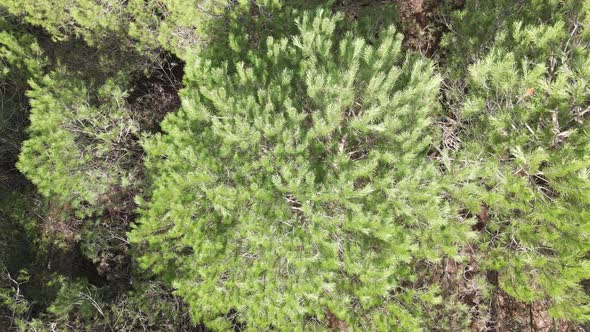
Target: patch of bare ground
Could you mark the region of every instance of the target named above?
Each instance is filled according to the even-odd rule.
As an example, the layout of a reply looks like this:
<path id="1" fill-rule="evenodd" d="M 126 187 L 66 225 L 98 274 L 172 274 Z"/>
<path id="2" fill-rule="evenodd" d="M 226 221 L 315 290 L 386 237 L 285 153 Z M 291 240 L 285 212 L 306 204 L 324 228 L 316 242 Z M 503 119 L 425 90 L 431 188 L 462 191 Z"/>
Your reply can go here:
<path id="1" fill-rule="evenodd" d="M 439 10 L 442 5 L 453 8 L 460 8 L 463 4 L 463 0 L 359 0 L 340 0 L 335 3 L 335 8 L 344 12 L 347 17 L 355 19 L 361 10 L 366 7 L 396 4 L 399 9 L 399 24 L 404 36 L 404 42 L 406 46 L 422 54 L 430 57 L 437 51 L 440 39 L 444 31 L 443 27 L 437 21 L 437 17 Z"/>

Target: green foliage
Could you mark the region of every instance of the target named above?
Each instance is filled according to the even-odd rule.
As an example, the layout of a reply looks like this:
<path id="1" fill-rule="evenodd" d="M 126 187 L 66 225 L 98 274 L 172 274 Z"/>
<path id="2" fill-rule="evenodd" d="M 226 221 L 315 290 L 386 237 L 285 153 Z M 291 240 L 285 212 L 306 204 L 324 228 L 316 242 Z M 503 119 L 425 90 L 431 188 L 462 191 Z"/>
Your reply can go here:
<path id="1" fill-rule="evenodd" d="M 140 41 L 140 44 L 151 45 L 164 48 L 182 58 L 186 56 L 187 52 L 194 52 L 204 46 L 213 35 L 224 34 L 221 30 L 225 28 L 222 22 L 228 22 L 224 19 L 226 11 L 233 7 L 232 1 L 224 0 L 202 1 L 179 0 L 153 1 L 133 0 L 127 6 L 127 11 L 134 19 L 129 26 L 129 35 Z M 215 33 L 210 33 L 211 26 L 215 26 Z"/>
<path id="2" fill-rule="evenodd" d="M 30 304 L 26 299 L 22 293 L 22 285 L 27 283 L 29 279 L 28 273 L 24 270 L 19 273 L 14 278 L 0 261 L 0 322 L 7 331 L 17 327 L 22 327 L 25 323 L 19 317 L 26 317 L 30 310 Z"/>
<path id="3" fill-rule="evenodd" d="M 590 0 L 494 0 L 377 2 L 305 0 L 3 0 L 0 9 L 0 330 L 185 331 L 202 322 L 214 330 L 414 330 L 556 329 L 590 321 L 589 289 L 581 287 L 590 279 Z M 164 114 L 178 107 L 179 72 L 185 65 L 181 109 L 156 126 Z M 402 48 L 429 46 L 434 62 Z"/>
<path id="4" fill-rule="evenodd" d="M 7 0 L 2 4 L 13 15 L 21 17 L 29 24 L 41 27 L 48 32 L 55 41 L 64 41 L 76 38 L 83 40 L 90 46 L 105 50 L 112 46 L 134 52 L 158 52 L 158 48 L 163 48 L 182 58 L 210 43 L 212 39 L 225 38 L 233 26 L 245 24 L 261 24 L 268 19 L 258 19 L 269 8 L 277 8 L 281 6 L 280 1 L 274 0 L 259 1 L 255 4 L 245 1 L 215 0 L 211 1 L 169 0 L 132 0 L 128 1 L 114 0 L 103 1 L 85 0 L 55 0 L 35 1 Z"/>
<path id="5" fill-rule="evenodd" d="M 113 32 L 117 32 L 123 29 L 123 16 L 125 7 L 122 1 L 118 0 L 97 1 L 83 0 L 68 1 L 60 0 L 30 1 L 6 0 L 2 4 L 12 15 L 24 17 L 25 21 L 30 24 L 42 27 L 56 40 L 64 40 L 73 37 L 80 37 L 92 44 L 103 42 L 110 37 Z"/>
<path id="6" fill-rule="evenodd" d="M 43 237 L 35 215 L 37 211 L 34 188 L 30 187 L 16 188 L 13 192 L 0 191 L 0 227 L 3 231 L 0 235 L 0 323 L 8 332 L 15 329 L 24 330 L 34 311 L 37 306 L 46 304 L 54 294 L 54 288 L 46 285 L 47 281 L 53 277 L 47 269 L 48 256 L 47 251 L 47 241 Z"/>
<path id="7" fill-rule="evenodd" d="M 126 148 L 125 141 L 130 140 L 137 131 L 137 127 L 125 109 L 125 93 L 113 81 L 109 81 L 93 95 L 86 88 L 83 83 L 74 78 L 61 76 L 64 73 L 53 73 L 42 78 L 39 84 L 31 81 L 32 89 L 27 93 L 30 99 L 31 109 L 29 133 L 31 137 L 24 143 L 18 164 L 19 170 L 29 177 L 42 195 L 54 198 L 77 209 L 83 214 L 90 212 L 102 201 L 103 195 L 116 186 L 129 186 L 134 175 L 125 168 L 132 154 Z"/>
<path id="8" fill-rule="evenodd" d="M 28 283 L 28 274 L 24 270 L 17 280 L 6 278 L 13 284 L 12 288 L 0 288 L 0 310 L 3 304 L 15 318 L 12 328 L 16 328 L 20 331 L 48 331 L 63 330 L 120 331 L 163 331 L 167 330 L 184 331 L 191 329 L 192 325 L 186 313 L 182 312 L 182 302 L 177 298 L 169 296 L 169 290 L 154 282 L 137 284 L 138 291 L 132 291 L 119 294 L 113 298 L 109 298 L 109 292 L 104 289 L 100 289 L 84 280 L 68 280 L 63 277 L 57 277 L 51 282 L 59 287 L 56 297 L 42 317 L 30 318 L 31 304 L 22 294 L 22 287 Z"/>
<path id="9" fill-rule="evenodd" d="M 31 77 L 37 74 L 45 64 L 45 60 L 41 50 L 36 41 L 34 36 L 18 31 L 16 27 L 8 21 L 4 19 L 0 19 L 0 27 L 4 30 L 0 32 L 0 58 L 2 61 L 1 74 L 3 79 L 8 77 L 15 72 L 15 76 L 20 74 L 20 81 L 17 77 L 13 78 L 18 81 L 13 84 L 21 84 L 20 88 L 22 89 L 23 79 L 25 75 Z"/>
<path id="10" fill-rule="evenodd" d="M 488 269 L 499 272 L 500 287 L 516 299 L 527 302 L 546 299 L 553 305 L 550 312 L 554 317 L 590 321 L 590 299 L 579 283 L 590 277 L 590 267 L 587 254 L 590 249 L 590 181 L 589 172 L 590 162 L 589 111 L 590 54 L 585 23 L 590 15 L 590 1 L 533 1 L 530 5 L 514 8 L 506 2 L 503 7 L 515 9 L 516 14 L 501 22 L 505 27 L 495 35 L 489 49 L 479 50 L 486 54 L 469 66 L 465 84 L 466 96 L 453 96 L 459 105 L 452 115 L 461 124 L 460 149 L 450 152 L 452 160 L 462 160 L 449 165 L 450 175 L 459 180 L 453 195 L 471 214 L 479 214 L 483 205 L 489 214 L 479 244 L 482 252 L 481 263 Z M 463 16 L 484 2 L 470 1 L 459 15 L 466 30 L 483 12 L 474 12 L 468 20 Z M 472 51 L 474 45 L 484 45 L 479 41 L 470 40 L 467 44 Z M 465 62 L 469 60 L 455 55 L 455 61 Z"/>
<path id="11" fill-rule="evenodd" d="M 24 128 L 27 122 L 27 104 L 24 92 L 27 86 L 27 80 L 38 74 L 45 64 L 45 60 L 34 36 L 18 30 L 18 28 L 0 8 L 0 130 L 0 186 L 3 181 L 4 173 L 12 169 L 21 141 L 25 138 Z"/>
<path id="12" fill-rule="evenodd" d="M 429 62 L 401 53 L 401 37 L 391 28 L 384 31 L 376 44 L 371 46 L 353 32 L 337 33 L 341 16 L 320 11 L 302 15 L 296 22 L 298 33 L 280 38 L 268 37 L 238 62 L 196 57 L 187 63 L 182 110 L 169 116 L 162 125 L 165 134 L 145 141 L 146 164 L 154 184 L 150 202 L 143 204 L 141 224 L 129 235 L 142 249 L 141 265 L 163 275 L 190 305 L 194 319 L 220 330 L 237 323 L 252 329 L 272 328 L 305 330 L 328 325 L 326 316 L 333 315 L 351 327 L 366 329 L 396 328 L 402 330 L 420 328 L 422 310 L 437 303 L 436 286 L 412 287 L 417 275 L 415 269 L 419 262 L 435 262 L 444 255 L 457 256 L 457 244 L 469 236 L 469 223 L 456 223 L 451 207 L 442 200 L 437 168 L 425 155 L 435 134 L 432 125 L 440 79 Z"/>

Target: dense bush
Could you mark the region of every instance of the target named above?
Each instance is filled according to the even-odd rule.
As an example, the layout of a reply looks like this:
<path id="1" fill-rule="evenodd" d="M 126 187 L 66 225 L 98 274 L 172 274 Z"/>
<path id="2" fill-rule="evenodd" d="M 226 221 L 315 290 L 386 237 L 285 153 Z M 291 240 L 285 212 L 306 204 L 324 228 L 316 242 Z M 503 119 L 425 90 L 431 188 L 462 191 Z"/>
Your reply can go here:
<path id="1" fill-rule="evenodd" d="M 517 331 L 584 330 L 590 322 L 589 264 L 590 240 L 590 92 L 590 0 L 426 0 L 422 1 L 240 0 L 4 0 L 0 5 L 0 314 L 0 330 L 176 331 L 215 330 L 284 330 Z"/>
<path id="2" fill-rule="evenodd" d="M 27 86 L 27 80 L 33 77 L 43 68 L 46 59 L 42 55 L 40 48 L 34 36 L 19 30 L 17 24 L 8 17 L 4 18 L 4 12 L 0 7 L 0 101 L 0 157 L 0 179 L 4 178 L 6 172 L 14 168 L 14 163 L 22 141 L 25 137 L 24 133 L 27 122 L 27 103 L 25 93 Z"/>
<path id="3" fill-rule="evenodd" d="M 65 41 L 78 38 L 83 40 L 89 45 L 106 51 L 114 47 L 126 52 L 157 53 L 161 47 L 181 57 L 199 49 L 218 35 L 226 36 L 229 28 L 243 18 L 237 16 L 247 14 L 253 5 L 243 1 L 217 0 L 195 2 L 187 0 L 132 0 L 128 1 L 116 0 L 99 1 L 87 0 L 58 0 L 36 1 L 6 0 L 3 4 L 13 16 L 22 17 L 29 24 L 44 28 L 55 41 Z M 278 6 L 277 0 L 267 0 L 255 5 L 261 9 L 267 6 Z M 144 63 L 137 61 L 139 65 Z"/>
<path id="4" fill-rule="evenodd" d="M 487 4 L 471 1 L 460 15 L 459 30 L 464 29 L 482 14 L 469 7 L 496 6 L 496 11 L 514 11 L 486 48 L 478 50 L 482 43 L 462 40 L 456 35 L 450 35 L 457 41 L 448 47 L 454 61 L 469 69 L 464 81 L 457 81 L 450 95 L 457 102 L 451 109 L 458 133 L 454 150 L 449 152 L 452 160 L 462 161 L 449 164 L 450 174 L 459 181 L 454 195 L 471 214 L 478 215 L 485 209 L 485 220 L 481 220 L 480 262 L 486 269 L 498 272 L 499 287 L 515 298 L 525 302 L 546 299 L 551 306 L 550 313 L 555 317 L 586 321 L 590 319 L 590 299 L 580 283 L 590 277 L 590 267 L 587 255 L 590 245 L 588 229 L 590 194 L 588 116 L 589 111 L 590 55 L 586 23 L 590 16 L 590 1 L 570 1 L 566 3 L 555 1 L 536 1 L 526 6 L 504 3 Z M 471 60 L 459 57 L 454 48 L 457 44 L 469 49 L 468 54 L 484 53 L 481 58 L 466 66 Z M 468 92 L 459 94 L 460 89 Z"/>
<path id="5" fill-rule="evenodd" d="M 84 213 L 91 213 L 94 206 L 104 203 L 105 195 L 116 186 L 129 186 L 133 180 L 133 175 L 125 166 L 129 164 L 133 153 L 127 150 L 127 140 L 139 130 L 125 110 L 125 94 L 112 80 L 100 87 L 95 95 L 88 91 L 82 83 L 74 78 L 60 77 L 60 73 L 53 73 L 44 77 L 39 84 L 32 82 L 32 87 L 28 94 L 31 105 L 31 110 L 29 131 L 30 137 L 23 145 L 18 167 L 35 184 L 42 195 L 54 197 Z"/>
<path id="6" fill-rule="evenodd" d="M 238 63 L 198 57 L 187 63 L 182 110 L 168 117 L 163 124 L 164 135 L 147 140 L 144 146 L 148 156 L 146 162 L 155 182 L 151 200 L 145 207 L 139 227 L 131 234 L 135 242 L 148 244 L 148 253 L 139 262 L 165 275 L 192 307 L 194 317 L 222 330 L 238 322 L 251 328 L 308 329 L 332 316 L 349 326 L 370 329 L 399 325 L 401 330 L 419 326 L 422 307 L 436 302 L 434 285 L 413 289 L 418 261 L 437 261 L 444 255 L 456 255 L 456 244 L 468 235 L 469 224 L 458 224 L 441 197 L 441 186 L 436 166 L 425 157 L 435 131 L 431 126 L 440 80 L 428 62 L 400 52 L 401 38 L 392 28 L 383 32 L 376 45 L 370 45 L 350 31 L 342 37 L 336 32 L 340 18 L 321 12 L 303 15 L 297 22 L 299 34 L 278 39 L 268 38 L 263 46 Z"/>

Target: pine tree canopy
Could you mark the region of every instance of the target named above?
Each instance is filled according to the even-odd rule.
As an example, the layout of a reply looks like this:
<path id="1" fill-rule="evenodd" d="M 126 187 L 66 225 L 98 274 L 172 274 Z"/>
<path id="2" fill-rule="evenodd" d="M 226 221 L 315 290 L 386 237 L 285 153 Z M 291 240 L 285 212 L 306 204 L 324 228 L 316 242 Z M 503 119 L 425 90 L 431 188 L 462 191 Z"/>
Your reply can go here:
<path id="1" fill-rule="evenodd" d="M 590 2 L 571 1 L 565 8 L 558 8 L 556 2 L 535 5 L 539 13 L 555 11 L 552 17 L 543 24 L 525 21 L 526 15 L 511 24 L 509 29 L 498 34 L 488 54 L 469 67 L 464 103 L 457 116 L 464 124 L 464 143 L 451 158 L 464 161 L 452 164 L 450 175 L 460 180 L 453 195 L 473 214 L 479 214 L 483 206 L 486 211 L 485 232 L 480 240 L 481 263 L 499 274 L 499 286 L 513 297 L 528 302 L 545 299 L 551 303 L 550 313 L 557 318 L 590 320 L 590 299 L 581 282 L 590 277 L 590 266 L 587 258 L 590 247 L 588 222 L 590 218 L 590 139 L 587 118 L 580 114 L 588 112 L 590 73 L 590 53 L 586 28 L 580 27 L 579 35 L 569 33 L 567 11 L 579 13 L 581 20 L 590 18 Z"/>
<path id="2" fill-rule="evenodd" d="M 0 5 L 0 331 L 483 331 L 590 331 L 590 0 L 402 0 L 1 0 Z"/>
<path id="3" fill-rule="evenodd" d="M 127 186 L 134 175 L 126 172 L 125 167 L 131 156 L 123 144 L 137 132 L 137 125 L 125 111 L 125 93 L 111 80 L 100 86 L 93 96 L 82 82 L 74 77 L 65 78 L 63 72 L 55 72 L 40 78 L 39 83 L 34 80 L 30 81 L 31 89 L 28 93 L 31 105 L 29 133 L 30 138 L 24 142 L 17 167 L 35 183 L 40 193 L 45 196 L 56 196 L 57 200 L 77 210 L 80 215 L 92 214 L 97 211 L 95 207 L 104 204 L 104 195 L 115 186 Z"/>
<path id="4" fill-rule="evenodd" d="M 320 11 L 305 14 L 296 22 L 298 33 L 279 39 L 269 38 L 241 62 L 218 62 L 202 57 L 192 58 L 187 64 L 182 94 L 183 108 L 163 121 L 164 134 L 145 141 L 146 163 L 154 182 L 150 203 L 144 204 L 140 225 L 130 234 L 134 242 L 148 245 L 148 251 L 140 260 L 142 265 L 165 274 L 183 298 L 193 305 L 193 317 L 221 329 L 229 328 L 234 320 L 255 329 L 296 327 L 304 331 L 327 314 L 358 328 L 371 329 L 399 324 L 401 329 L 419 325 L 419 318 L 411 319 L 425 306 L 435 304 L 434 287 L 427 285 L 419 289 L 411 287 L 416 278 L 415 264 L 439 260 L 443 254 L 456 255 L 455 245 L 468 235 L 469 224 L 457 224 L 449 215 L 452 209 L 441 199 L 442 186 L 436 166 L 425 155 L 436 133 L 432 126 L 440 80 L 431 63 L 401 51 L 401 36 L 389 27 L 373 45 L 350 31 L 340 38 L 341 17 Z"/>

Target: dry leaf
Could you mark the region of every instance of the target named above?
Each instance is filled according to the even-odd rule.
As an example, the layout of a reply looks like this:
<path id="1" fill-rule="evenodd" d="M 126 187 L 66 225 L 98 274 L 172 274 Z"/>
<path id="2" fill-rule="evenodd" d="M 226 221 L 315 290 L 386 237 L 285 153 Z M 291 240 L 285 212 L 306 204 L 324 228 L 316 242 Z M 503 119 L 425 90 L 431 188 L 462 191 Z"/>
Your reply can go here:
<path id="1" fill-rule="evenodd" d="M 533 87 L 527 89 L 522 97 L 524 98 L 532 96 L 535 92 L 535 88 L 531 88 Z"/>

